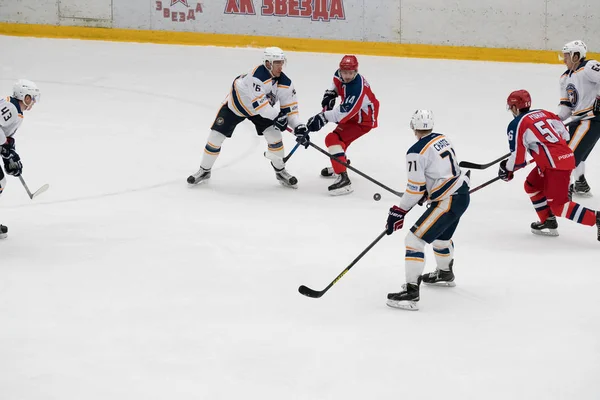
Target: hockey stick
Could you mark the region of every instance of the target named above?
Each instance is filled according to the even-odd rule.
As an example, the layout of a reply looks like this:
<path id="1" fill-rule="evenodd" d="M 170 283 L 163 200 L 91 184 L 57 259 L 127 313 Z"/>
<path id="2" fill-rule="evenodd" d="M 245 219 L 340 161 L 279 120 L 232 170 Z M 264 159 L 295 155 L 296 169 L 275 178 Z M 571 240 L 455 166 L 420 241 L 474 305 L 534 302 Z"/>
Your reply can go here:
<path id="1" fill-rule="evenodd" d="M 308 144 L 323 154 L 327 156 L 331 159 L 342 165 L 366 179 L 386 190 L 395 195 L 399 197 L 402 197 L 404 193 L 403 192 L 399 192 L 393 189 L 374 179 L 355 168 L 348 164 L 340 160 L 336 157 L 321 148 L 313 143 L 309 141 Z"/>
<path id="2" fill-rule="evenodd" d="M 377 238 L 362 251 L 341 273 L 324 289 L 320 291 L 316 291 L 307 287 L 303 285 L 298 288 L 299 293 L 305 296 L 313 298 L 320 298 L 339 280 L 369 251 L 387 234 L 385 230 L 379 234 Z"/>
<path id="3" fill-rule="evenodd" d="M 499 176 L 496 176 L 496 177 L 492 179 L 487 181 L 480 185 L 474 188 L 469 191 L 469 194 L 471 194 L 493 183 L 501 179 Z M 528 161 L 527 164 L 529 164 L 533 162 L 533 159 L 532 159 Z"/>
<path id="4" fill-rule="evenodd" d="M 33 193 L 31 192 L 26 183 L 21 175 L 17 176 L 25 189 L 30 199 L 32 199 L 36 197 L 40 194 L 48 190 L 50 185 L 46 184 L 45 184 L 36 191 Z"/>
<path id="5" fill-rule="evenodd" d="M 479 164 L 467 161 L 462 161 L 459 163 L 459 167 L 464 167 L 464 168 L 480 170 L 486 169 L 491 166 L 509 157 L 511 153 L 509 153 L 497 158 L 497 159 L 486 164 Z"/>

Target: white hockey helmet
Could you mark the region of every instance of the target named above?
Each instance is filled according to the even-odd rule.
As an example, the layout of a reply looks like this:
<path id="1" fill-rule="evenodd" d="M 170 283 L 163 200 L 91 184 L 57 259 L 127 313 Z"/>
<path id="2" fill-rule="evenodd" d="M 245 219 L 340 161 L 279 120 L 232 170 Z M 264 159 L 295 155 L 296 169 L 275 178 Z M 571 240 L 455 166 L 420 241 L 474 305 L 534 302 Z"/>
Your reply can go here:
<path id="1" fill-rule="evenodd" d="M 282 49 L 281 49 L 277 47 L 267 47 L 269 48 L 265 48 L 263 55 L 263 64 L 265 64 L 267 60 L 268 61 L 269 61 L 271 65 L 272 65 L 274 61 L 281 61 L 285 64 L 287 60 L 286 59 L 285 54 Z"/>
<path id="2" fill-rule="evenodd" d="M 39 102 L 41 94 L 39 89 L 35 83 L 31 81 L 24 79 L 19 79 L 13 86 L 13 97 L 18 100 L 24 101 L 25 97 L 29 94 L 35 103 Z"/>
<path id="3" fill-rule="evenodd" d="M 587 51 L 587 47 L 585 43 L 581 40 L 576 40 L 565 44 L 562 49 L 562 53 L 565 54 L 570 54 L 572 58 L 574 53 L 579 53 L 580 55 L 580 59 L 582 59 L 587 56 L 586 55 Z"/>
<path id="4" fill-rule="evenodd" d="M 434 125 L 434 119 L 433 112 L 430 110 L 420 109 L 415 111 L 411 118 L 410 127 L 413 130 L 432 130 Z"/>

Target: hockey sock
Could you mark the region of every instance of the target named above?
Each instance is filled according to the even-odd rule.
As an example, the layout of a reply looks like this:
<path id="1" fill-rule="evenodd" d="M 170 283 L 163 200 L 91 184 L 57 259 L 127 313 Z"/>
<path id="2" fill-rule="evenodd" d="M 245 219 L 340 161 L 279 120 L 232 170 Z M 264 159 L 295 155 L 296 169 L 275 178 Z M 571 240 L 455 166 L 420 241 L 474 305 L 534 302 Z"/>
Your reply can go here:
<path id="1" fill-rule="evenodd" d="M 580 204 L 571 201 L 565 204 L 562 208 L 557 215 L 571 220 L 578 223 L 589 226 L 594 226 L 596 223 L 596 212 L 580 205 Z"/>
<path id="2" fill-rule="evenodd" d="M 541 222 L 545 222 L 547 218 L 551 215 L 550 208 L 548 207 L 547 200 L 543 192 L 539 191 L 533 193 L 529 193 L 530 199 Z"/>
<path id="3" fill-rule="evenodd" d="M 226 137 L 218 131 L 211 130 L 208 139 L 207 143 L 205 147 L 203 156 L 201 164 L 201 167 L 206 170 L 210 170 L 213 166 L 216 160 L 219 155 L 221 150 L 221 146 Z"/>
<path id="4" fill-rule="evenodd" d="M 280 131 L 272 127 L 265 129 L 263 134 L 268 144 L 268 151 L 272 154 L 276 156 L 275 160 L 272 159 L 272 164 L 276 169 L 280 170 L 285 168 L 285 163 L 282 161 L 285 156 L 284 146 L 282 140 L 282 136 Z"/>
<path id="5" fill-rule="evenodd" d="M 578 180 L 581 176 L 585 174 L 585 161 L 581 161 L 574 171 L 573 176 L 574 176 L 574 180 Z"/>
<path id="6" fill-rule="evenodd" d="M 437 269 L 449 271 L 449 267 L 450 263 L 453 258 L 454 250 L 454 245 L 452 240 L 435 240 L 432 244 L 433 250 L 437 265 Z"/>
<path id="7" fill-rule="evenodd" d="M 326 136 L 325 143 L 330 153 L 339 160 L 347 164 L 347 160 L 345 152 L 346 146 L 341 140 L 339 136 L 333 132 Z M 346 167 L 338 162 L 332 159 L 331 163 L 335 173 L 339 175 L 343 172 L 346 172 Z"/>
<path id="8" fill-rule="evenodd" d="M 423 272 L 425 264 L 425 256 L 424 252 L 425 242 L 421 239 L 417 238 L 412 232 L 409 232 L 406 237 L 405 242 L 406 247 L 405 260 L 405 275 L 407 283 L 417 283 L 420 276 Z"/>

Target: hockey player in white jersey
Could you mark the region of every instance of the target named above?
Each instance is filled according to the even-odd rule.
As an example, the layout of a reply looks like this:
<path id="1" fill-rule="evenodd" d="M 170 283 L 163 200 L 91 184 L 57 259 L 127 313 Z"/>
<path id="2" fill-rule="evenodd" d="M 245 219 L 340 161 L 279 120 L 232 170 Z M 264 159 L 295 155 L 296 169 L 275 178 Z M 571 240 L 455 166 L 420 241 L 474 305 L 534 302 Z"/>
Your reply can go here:
<path id="1" fill-rule="evenodd" d="M 40 96 L 40 92 L 35 83 L 22 79 L 16 82 L 13 87 L 13 95 L 5 98 L 0 98 L 0 155 L 3 161 L 4 169 L 0 166 L 0 196 L 6 186 L 6 178 L 5 173 L 14 176 L 20 177 L 23 167 L 20 157 L 16 150 L 14 136 L 23 121 L 23 112 L 31 110 L 35 103 L 39 101 Z M 8 229 L 5 225 L 0 225 L 0 239 L 7 236 Z"/>
<path id="2" fill-rule="evenodd" d="M 446 136 L 433 132 L 434 120 L 433 113 L 428 110 L 417 110 L 412 117 L 410 125 L 418 141 L 408 150 L 406 158 L 408 182 L 399 206 L 393 206 L 389 211 L 386 227 L 388 235 L 403 227 L 405 215 L 416 205 L 427 201 L 429 204 L 427 209 L 408 232 L 405 241 L 405 273 L 406 283 L 400 292 L 388 294 L 387 306 L 410 310 L 418 310 L 419 292 L 420 283 L 441 286 L 454 286 L 453 259 L 454 248 L 452 237 L 462 216 L 470 203 L 468 175 L 463 174 L 459 167 L 454 148 Z M 432 244 L 437 266 L 434 272 L 422 275 L 425 264 L 425 244 Z"/>
<path id="3" fill-rule="evenodd" d="M 197 184 L 208 180 L 211 176 L 211 170 L 220 153 L 223 142 L 232 136 L 234 130 L 239 123 L 246 119 L 254 124 L 258 135 L 263 135 L 268 143 L 267 149 L 274 157 L 270 156 L 277 180 L 285 187 L 297 188 L 297 179 L 286 171 L 283 159 L 285 154 L 282 139 L 282 132 L 289 126 L 293 129 L 301 125 L 298 113 L 298 104 L 294 87 L 291 80 L 283 71 L 286 60 L 285 54 L 280 48 L 274 47 L 264 49 L 263 63 L 248 73 L 239 76 L 234 80 L 227 99 L 218 112 L 210 131 L 199 170 L 187 179 L 188 184 Z"/>
<path id="4" fill-rule="evenodd" d="M 560 79 L 560 87 L 561 95 L 559 109 L 557 114 L 569 128 L 570 135 L 569 146 L 573 151 L 575 156 L 576 168 L 574 173 L 575 183 L 570 186 L 570 193 L 586 196 L 591 196 L 590 187 L 585 177 L 585 162 L 600 136 L 600 62 L 586 59 L 587 47 L 583 41 L 575 40 L 564 45 L 562 50 L 564 63 L 567 67 L 567 71 L 563 73 Z"/>

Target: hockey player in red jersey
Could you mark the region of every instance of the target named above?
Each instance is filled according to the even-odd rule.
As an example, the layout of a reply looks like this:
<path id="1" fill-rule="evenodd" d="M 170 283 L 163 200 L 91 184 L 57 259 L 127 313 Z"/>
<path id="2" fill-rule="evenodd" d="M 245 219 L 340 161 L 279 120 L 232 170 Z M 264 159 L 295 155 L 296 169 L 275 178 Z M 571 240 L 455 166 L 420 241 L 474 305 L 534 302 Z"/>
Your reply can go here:
<path id="1" fill-rule="evenodd" d="M 379 109 L 379 103 L 366 79 L 358 73 L 358 61 L 355 55 L 345 55 L 339 64 L 339 68 L 334 74 L 332 87 L 326 90 L 321 103 L 323 111 L 309 119 L 306 126 L 300 126 L 294 131 L 298 142 L 306 146 L 309 139 L 308 133 L 318 131 L 331 121 L 339 125 L 325 137 L 325 143 L 330 153 L 347 164 L 346 150 L 352 142 L 364 135 L 377 126 L 377 120 Z M 324 168 L 320 174 L 325 177 L 336 177 L 336 181 L 327 188 L 332 196 L 347 194 L 353 191 L 345 166 L 331 159 L 331 167 Z M 335 101 L 338 95 L 341 99 L 340 104 L 335 108 Z"/>
<path id="2" fill-rule="evenodd" d="M 524 184 L 525 190 L 529 195 L 541 222 L 531 223 L 531 229 L 534 234 L 558 236 L 556 216 L 564 217 L 584 225 L 597 226 L 598 241 L 600 238 L 600 213 L 586 208 L 569 200 L 569 186 L 571 173 L 575 167 L 575 156 L 567 144 L 569 133 L 559 117 L 553 113 L 545 110 L 531 110 L 531 95 L 525 90 L 516 90 L 508 96 L 507 107 L 515 117 L 508 126 L 507 132 L 511 154 L 508 159 L 501 162 L 497 176 L 506 181 L 511 181 L 514 171 L 527 165 L 526 156 L 528 151 L 537 165 L 528 176 Z"/>

